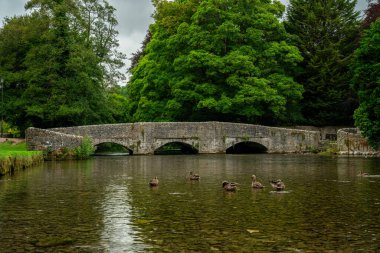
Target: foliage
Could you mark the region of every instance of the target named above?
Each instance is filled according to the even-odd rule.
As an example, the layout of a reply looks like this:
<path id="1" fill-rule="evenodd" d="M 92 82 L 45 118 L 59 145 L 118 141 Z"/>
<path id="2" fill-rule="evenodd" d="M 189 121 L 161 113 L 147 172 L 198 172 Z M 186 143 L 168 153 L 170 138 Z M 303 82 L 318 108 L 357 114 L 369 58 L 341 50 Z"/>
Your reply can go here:
<path id="1" fill-rule="evenodd" d="M 107 0 L 82 0 L 78 2 L 80 14 L 79 20 L 81 24 L 80 28 L 82 32 L 86 37 L 86 43 L 91 46 L 100 63 L 106 87 L 107 86 L 114 86 L 122 80 L 125 80 L 125 74 L 119 70 L 125 65 L 123 61 L 127 57 L 122 53 L 118 51 L 119 43 L 117 39 L 118 33 L 116 27 L 118 24 L 115 14 L 115 8 L 109 4 Z"/>
<path id="2" fill-rule="evenodd" d="M 11 125 L 7 122 L 3 121 L 1 122 L 0 120 L 0 124 L 2 128 L 2 130 L 4 134 L 8 134 L 11 137 L 17 138 L 21 136 L 21 134 L 20 130 L 16 127 Z"/>
<path id="3" fill-rule="evenodd" d="M 74 152 L 78 159 L 87 159 L 92 155 L 94 154 L 95 150 L 95 149 L 92 143 L 92 139 L 90 137 L 86 136 L 84 136 L 81 145 L 74 149 Z"/>
<path id="4" fill-rule="evenodd" d="M 288 32 L 294 35 L 293 39 L 295 44 L 300 50 L 304 59 L 296 76 L 296 80 L 304 86 L 305 91 L 302 103 L 302 111 L 306 120 L 305 124 L 322 125 L 328 125 L 351 124 L 353 111 L 357 105 L 356 98 L 349 86 L 351 76 L 349 65 L 351 64 L 358 36 L 359 29 L 358 12 L 355 11 L 356 0 L 330 0 L 324 1 L 290 0 L 285 26 Z"/>
<path id="5" fill-rule="evenodd" d="M 285 7 L 277 1 L 248 1 L 210 0 L 201 1 L 195 0 L 158 1 L 154 1 L 156 7 L 155 22 L 150 28 L 151 37 L 132 72 L 132 77 L 128 87 L 129 111 L 133 121 L 190 121 L 213 120 L 274 124 L 280 122 L 293 122 L 297 114 L 297 103 L 300 99 L 303 91 L 302 87 L 293 80 L 291 76 L 296 66 L 302 59 L 297 48 L 287 43 L 289 37 L 279 20 Z"/>
<path id="6" fill-rule="evenodd" d="M 105 1 L 82 0 L 78 1 L 70 0 L 29 0 L 25 7 L 30 11 L 27 15 L 6 19 L 4 27 L 0 29 L 0 75 L 5 78 L 4 87 L 5 114 L 6 120 L 23 130 L 28 126 L 43 127 L 67 126 L 114 122 L 106 87 L 114 82 L 107 76 L 115 76 L 112 71 L 122 66 L 117 62 L 121 61 L 115 50 L 117 44 L 115 27 L 117 23 L 113 16 L 114 9 Z M 91 24 L 84 21 L 91 20 Z"/>
<path id="7" fill-rule="evenodd" d="M 360 103 L 359 107 L 355 112 L 354 116 L 355 120 L 355 124 L 361 131 L 364 136 L 368 137 L 369 143 L 372 147 L 377 147 L 380 142 L 380 18 L 377 21 L 373 22 L 369 29 L 365 33 L 360 43 L 360 47 L 355 51 L 355 60 L 353 66 L 354 75 L 353 80 L 353 87 L 358 92 Z"/>
<path id="8" fill-rule="evenodd" d="M 152 35 L 150 31 L 148 30 L 146 35 L 142 43 L 141 47 L 137 52 L 133 53 L 132 52 L 132 56 L 129 60 L 131 61 L 131 65 L 128 70 L 130 72 L 135 68 L 140 60 L 144 54 L 144 51 L 148 43 L 150 42 L 151 38 Z"/>
<path id="9" fill-rule="evenodd" d="M 128 102 L 126 92 L 126 87 L 114 86 L 107 90 L 107 94 L 109 106 L 111 113 L 113 117 L 116 122 L 128 122 L 129 117 L 127 109 L 127 104 Z"/>

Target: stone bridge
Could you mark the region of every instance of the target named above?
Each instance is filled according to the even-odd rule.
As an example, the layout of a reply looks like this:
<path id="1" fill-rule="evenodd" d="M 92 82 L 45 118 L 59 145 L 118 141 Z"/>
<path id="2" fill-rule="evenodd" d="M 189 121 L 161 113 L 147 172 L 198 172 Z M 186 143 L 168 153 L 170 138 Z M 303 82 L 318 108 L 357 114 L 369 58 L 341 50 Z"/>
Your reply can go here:
<path id="1" fill-rule="evenodd" d="M 259 152 L 278 153 L 288 153 L 309 151 L 319 146 L 320 134 L 318 131 L 310 131 L 294 129 L 290 129 L 248 124 L 219 122 L 149 122 L 145 123 L 108 124 L 46 129 L 28 128 L 26 132 L 26 139 L 27 145 L 30 150 L 55 150 L 63 147 L 74 148 L 80 144 L 85 135 L 91 138 L 94 146 L 104 143 L 116 143 L 128 148 L 131 154 L 154 154 L 155 150 L 169 143 L 178 143 L 186 147 L 189 147 L 197 153 L 227 153 L 232 150 L 237 149 L 242 145 L 247 145 L 254 148 Z"/>

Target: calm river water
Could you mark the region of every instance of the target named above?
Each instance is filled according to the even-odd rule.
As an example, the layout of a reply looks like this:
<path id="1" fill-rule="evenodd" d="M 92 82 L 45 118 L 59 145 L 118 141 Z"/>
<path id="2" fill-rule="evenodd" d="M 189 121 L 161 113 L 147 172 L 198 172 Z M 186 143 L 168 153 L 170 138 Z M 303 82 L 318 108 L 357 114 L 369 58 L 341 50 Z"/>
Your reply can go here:
<path id="1" fill-rule="evenodd" d="M 380 176 L 362 177 L 357 176 L 361 169 L 372 175 L 380 175 L 380 158 L 329 157 L 310 155 L 275 155 L 263 154 L 257 155 L 132 156 L 118 157 L 96 157 L 88 161 L 47 162 L 42 165 L 8 177 L 0 178 L 0 252 L 300 252 L 380 252 Z M 273 193 L 268 181 L 279 178 L 286 183 L 286 193 Z M 239 190 L 235 193 L 225 192 L 220 185 L 224 179 L 239 182 Z M 262 190 L 251 190 L 250 183 L 252 173 L 267 187 Z M 192 182 L 186 179 L 190 170 L 202 175 L 200 182 Z M 151 190 L 147 183 L 154 175 L 160 179 L 160 186 Z"/>

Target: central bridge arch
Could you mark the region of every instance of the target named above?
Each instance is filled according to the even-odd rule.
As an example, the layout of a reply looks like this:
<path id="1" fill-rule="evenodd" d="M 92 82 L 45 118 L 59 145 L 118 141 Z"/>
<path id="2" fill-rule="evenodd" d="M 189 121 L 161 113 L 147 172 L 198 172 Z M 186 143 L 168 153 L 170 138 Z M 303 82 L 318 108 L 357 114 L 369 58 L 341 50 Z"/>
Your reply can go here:
<path id="1" fill-rule="evenodd" d="M 268 149 L 268 148 L 261 144 L 256 142 L 248 141 L 244 141 L 233 145 L 226 149 L 226 153 L 229 154 L 244 154 L 263 153 L 267 153 Z"/>
<path id="2" fill-rule="evenodd" d="M 199 153 L 199 140 L 196 138 L 155 138 L 154 144 L 153 144 L 152 148 L 153 154 L 158 154 L 163 148 L 168 147 L 171 145 L 176 147 L 182 151 L 180 152 L 184 152 L 188 154 L 195 154 Z"/>
<path id="3" fill-rule="evenodd" d="M 154 154 L 156 155 L 169 154 L 197 154 L 200 152 L 195 147 L 187 143 L 181 142 L 170 142 L 154 150 Z"/>
<path id="4" fill-rule="evenodd" d="M 96 150 L 95 151 L 95 155 L 99 155 L 104 154 L 111 153 L 126 154 L 133 155 L 133 150 L 121 144 L 114 142 L 106 141 L 108 142 L 102 142 L 95 145 L 94 146 Z"/>

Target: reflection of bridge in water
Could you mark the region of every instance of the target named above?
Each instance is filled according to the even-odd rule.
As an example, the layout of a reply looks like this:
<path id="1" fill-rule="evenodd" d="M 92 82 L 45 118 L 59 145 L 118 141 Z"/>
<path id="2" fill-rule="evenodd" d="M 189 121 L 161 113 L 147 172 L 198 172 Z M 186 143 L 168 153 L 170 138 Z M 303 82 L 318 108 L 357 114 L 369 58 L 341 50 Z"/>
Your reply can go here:
<path id="1" fill-rule="evenodd" d="M 104 143 L 115 143 L 124 146 L 129 150 L 131 154 L 153 154 L 158 149 L 163 146 L 174 143 L 178 145 L 185 151 L 191 151 L 197 153 L 232 153 L 257 152 L 282 153 L 301 152 L 316 148 L 319 144 L 319 132 L 294 129 L 290 129 L 238 123 L 214 122 L 151 122 L 147 123 L 135 123 L 115 124 L 95 125 L 47 129 L 29 128 L 26 132 L 26 138 L 29 149 L 38 150 L 42 150 L 49 149 L 54 150 L 63 147 L 73 148 L 80 144 L 84 136 L 90 136 L 95 146 Z"/>

